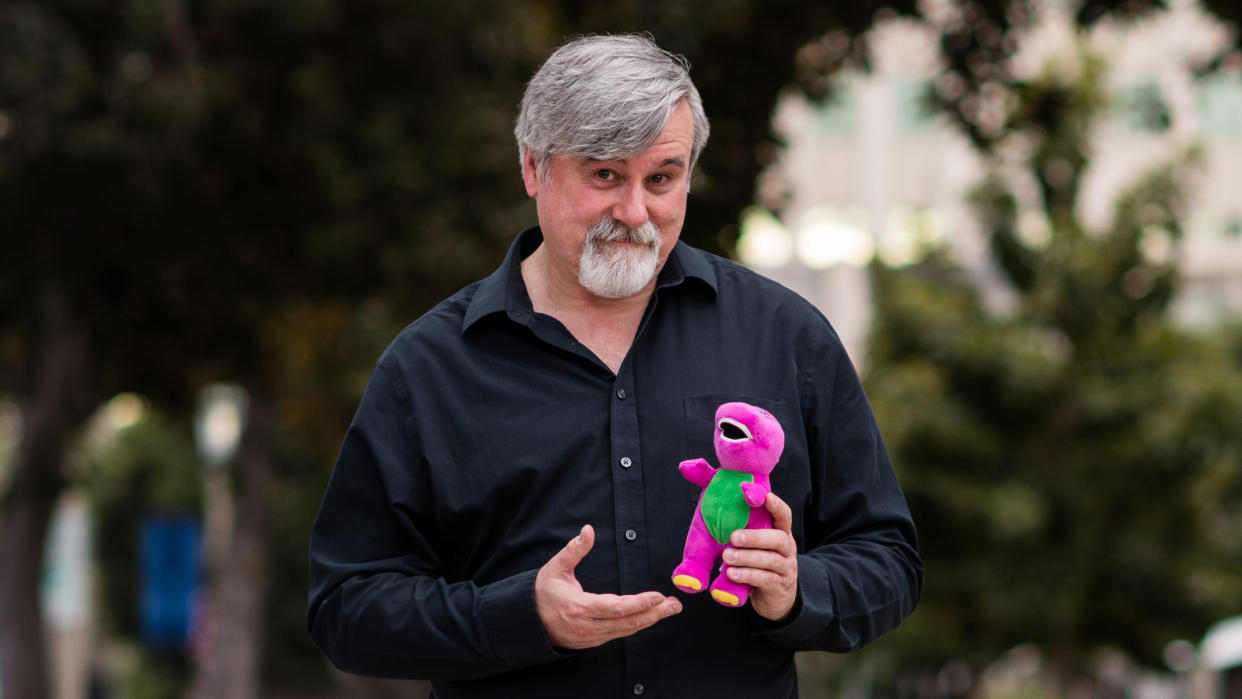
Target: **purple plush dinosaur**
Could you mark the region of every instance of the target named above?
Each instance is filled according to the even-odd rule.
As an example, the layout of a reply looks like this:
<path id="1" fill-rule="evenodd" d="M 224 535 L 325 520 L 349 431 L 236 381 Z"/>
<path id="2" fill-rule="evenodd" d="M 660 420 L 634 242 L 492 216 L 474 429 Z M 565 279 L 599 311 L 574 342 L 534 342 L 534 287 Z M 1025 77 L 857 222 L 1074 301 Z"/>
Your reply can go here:
<path id="1" fill-rule="evenodd" d="M 678 589 L 690 593 L 701 592 L 729 543 L 732 532 L 740 528 L 761 529 L 772 527 L 771 515 L 764 507 L 766 496 L 771 489 L 769 475 L 778 462 L 784 447 L 784 432 L 779 422 L 767 411 L 747 403 L 733 402 L 720 405 L 716 412 L 714 446 L 721 468 L 715 469 L 703 458 L 682 461 L 678 467 L 685 478 L 703 489 L 687 535 L 683 559 L 673 572 L 672 581 Z M 718 575 L 710 585 L 711 595 L 720 604 L 736 607 L 746 604 L 751 586 L 730 581 L 726 574 L 729 565 L 722 564 Z"/>

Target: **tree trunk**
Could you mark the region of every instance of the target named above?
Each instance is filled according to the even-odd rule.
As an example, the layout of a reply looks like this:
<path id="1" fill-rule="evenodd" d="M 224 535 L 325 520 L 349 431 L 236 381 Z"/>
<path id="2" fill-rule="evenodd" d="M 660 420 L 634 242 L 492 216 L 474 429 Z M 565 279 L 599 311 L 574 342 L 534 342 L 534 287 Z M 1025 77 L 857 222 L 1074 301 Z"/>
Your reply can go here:
<path id="1" fill-rule="evenodd" d="M 12 465 L 8 486 L 0 496 L 0 548 L 4 560 L 0 572 L 0 695 L 7 698 L 40 699 L 49 695 L 49 663 L 40 602 L 40 582 L 45 542 L 53 510 L 67 480 L 62 465 L 72 436 L 89 413 L 90 401 L 85 400 L 81 387 L 86 355 L 85 339 L 81 330 L 72 326 L 62 308 L 55 303 L 49 304 L 47 332 L 39 346 L 33 348 L 29 356 L 38 358 L 21 393 L 22 431 Z"/>
<path id="2" fill-rule="evenodd" d="M 55 498 L 10 490 L 0 506 L 0 550 L 3 554 L 5 572 L 0 577 L 0 695 L 36 699 L 49 695 L 49 666 L 39 601 L 39 583 L 44 543 Z"/>
<path id="3" fill-rule="evenodd" d="M 239 500 L 235 509 L 236 519 L 227 553 L 212 572 L 207 597 L 208 619 L 197 667 L 192 696 L 196 699 L 253 699 L 259 695 L 263 603 L 268 581 L 267 555 L 270 520 L 269 504 L 273 491 L 272 455 L 275 418 L 271 400 L 266 396 L 251 395 L 249 420 L 237 457 L 237 488 Z"/>

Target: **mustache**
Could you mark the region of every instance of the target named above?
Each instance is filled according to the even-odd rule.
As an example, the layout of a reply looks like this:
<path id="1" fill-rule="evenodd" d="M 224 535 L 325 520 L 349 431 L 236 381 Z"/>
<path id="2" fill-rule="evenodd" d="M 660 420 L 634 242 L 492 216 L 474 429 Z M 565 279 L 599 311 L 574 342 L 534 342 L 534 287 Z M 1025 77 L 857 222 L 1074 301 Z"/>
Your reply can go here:
<path id="1" fill-rule="evenodd" d="M 636 228 L 607 217 L 600 220 L 589 229 L 587 235 L 587 241 L 629 242 L 653 247 L 659 243 L 660 235 L 658 228 L 649 221 Z"/>

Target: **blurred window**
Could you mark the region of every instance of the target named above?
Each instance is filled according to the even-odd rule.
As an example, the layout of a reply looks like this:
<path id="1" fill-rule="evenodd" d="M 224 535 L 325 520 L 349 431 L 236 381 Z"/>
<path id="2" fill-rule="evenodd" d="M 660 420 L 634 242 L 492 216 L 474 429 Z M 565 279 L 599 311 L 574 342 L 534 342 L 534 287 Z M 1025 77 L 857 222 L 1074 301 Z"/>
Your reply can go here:
<path id="1" fill-rule="evenodd" d="M 1161 133 L 1167 130 L 1170 124 L 1170 114 L 1159 87 L 1153 81 L 1129 86 L 1120 90 L 1118 104 L 1123 122 L 1132 131 Z"/>
<path id="2" fill-rule="evenodd" d="M 816 111 L 815 125 L 820 134 L 835 136 L 848 136 L 854 134 L 858 131 L 858 110 L 857 89 L 851 83 L 839 83 L 825 101 L 824 105 Z"/>
<path id="3" fill-rule="evenodd" d="M 917 136 L 929 133 L 935 125 L 935 116 L 928 105 L 927 96 L 930 86 L 930 82 L 915 80 L 897 80 L 893 86 L 895 103 L 897 107 L 898 125 L 899 132 L 903 135 Z"/>
<path id="4" fill-rule="evenodd" d="M 1204 135 L 1210 138 L 1228 140 L 1242 140 L 1242 74 L 1217 74 L 1201 82 L 1197 93 L 1199 117 Z"/>

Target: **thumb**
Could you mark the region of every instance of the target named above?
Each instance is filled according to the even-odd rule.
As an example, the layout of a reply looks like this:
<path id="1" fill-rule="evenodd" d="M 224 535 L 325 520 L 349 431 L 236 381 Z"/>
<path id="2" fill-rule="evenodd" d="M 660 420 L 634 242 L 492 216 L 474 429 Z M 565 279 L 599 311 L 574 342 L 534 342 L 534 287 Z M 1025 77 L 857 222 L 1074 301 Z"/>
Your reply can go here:
<path id="1" fill-rule="evenodd" d="M 572 575 L 575 568 L 593 547 L 594 537 L 593 528 L 589 524 L 583 526 L 578 535 L 567 543 L 549 562 L 549 567 L 556 572 L 567 575 Z"/>

